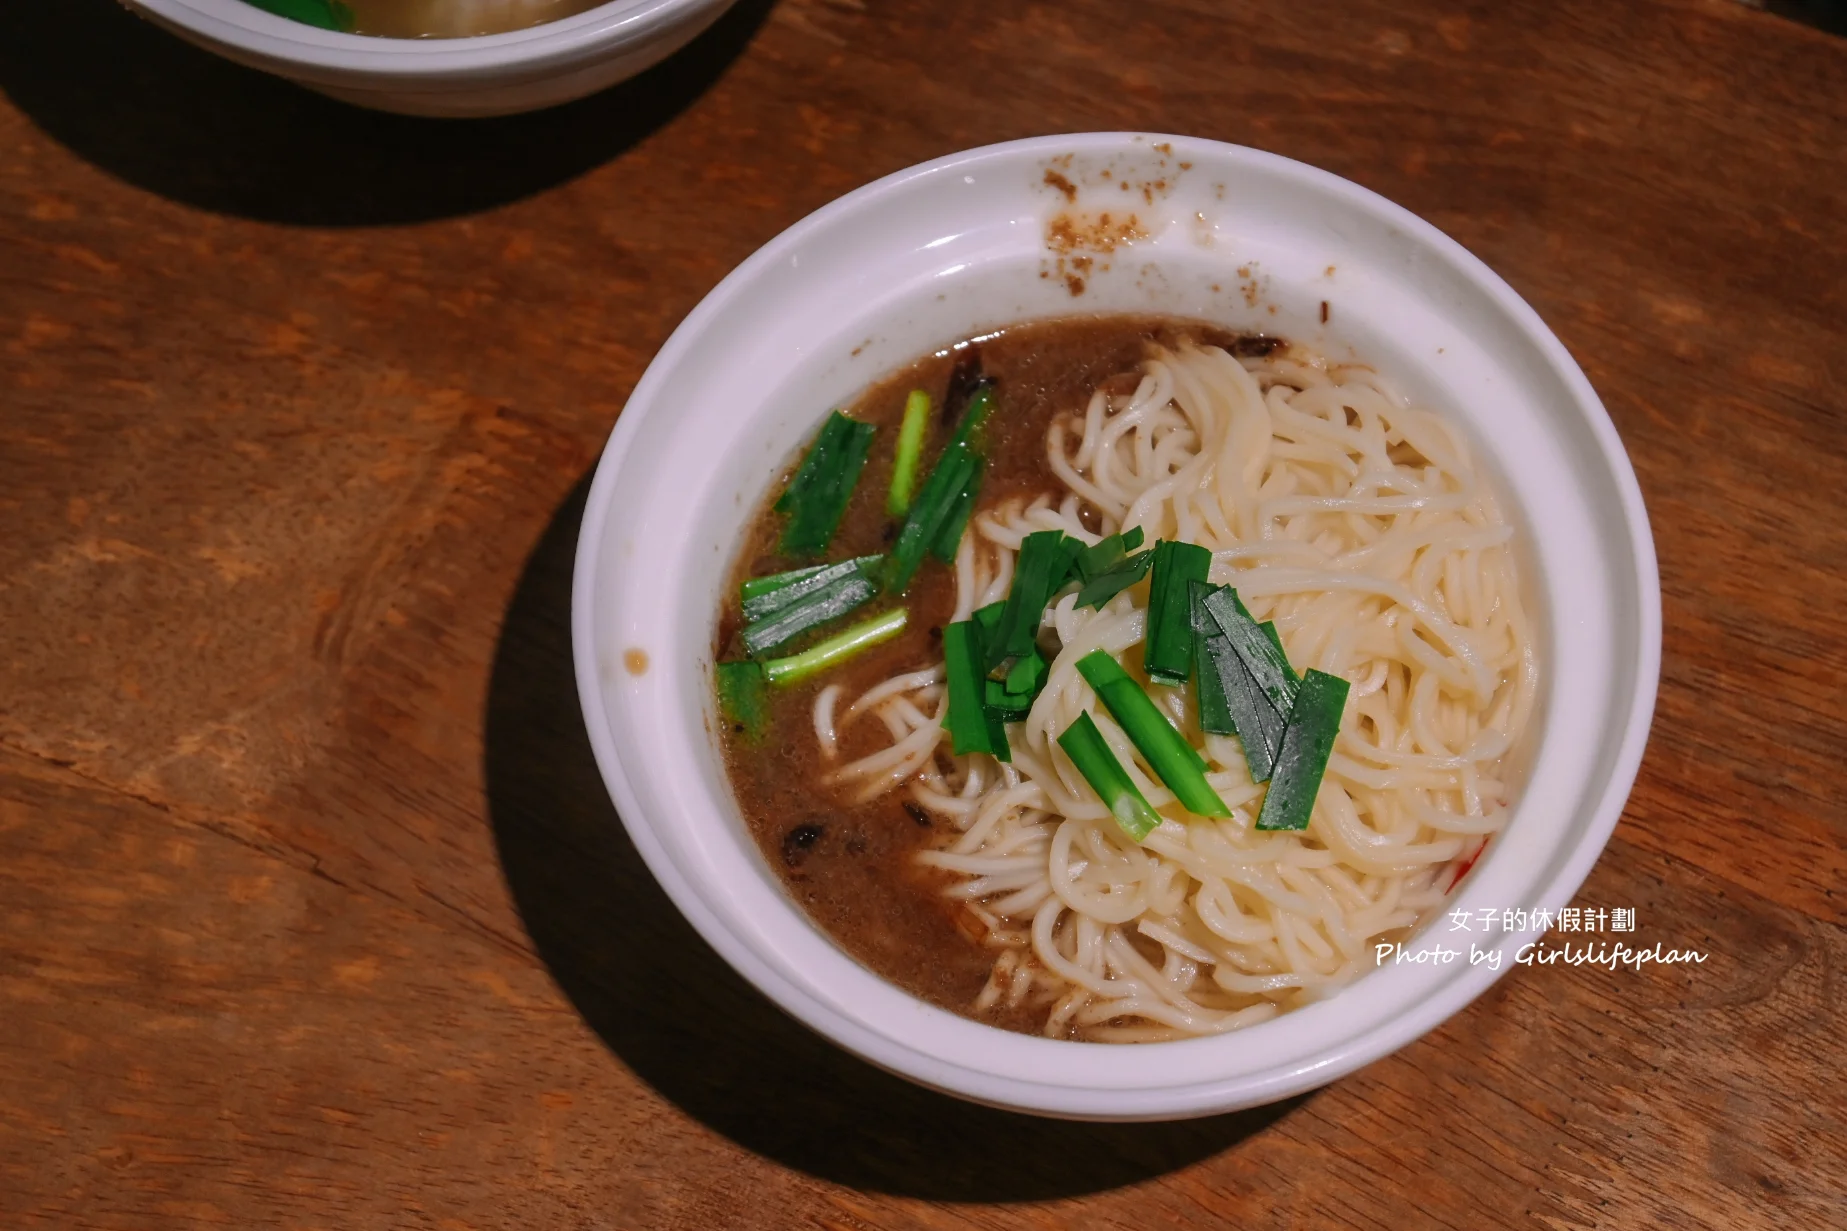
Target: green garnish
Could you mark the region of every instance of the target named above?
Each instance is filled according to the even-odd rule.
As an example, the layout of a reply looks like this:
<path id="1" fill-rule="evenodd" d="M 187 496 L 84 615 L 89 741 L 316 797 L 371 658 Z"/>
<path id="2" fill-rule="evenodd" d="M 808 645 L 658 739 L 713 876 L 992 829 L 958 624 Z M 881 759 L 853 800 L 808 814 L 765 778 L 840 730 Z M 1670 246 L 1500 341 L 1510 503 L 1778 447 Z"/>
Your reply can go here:
<path id="1" fill-rule="evenodd" d="M 833 564 L 825 564 L 745 581 L 741 587 L 742 613 L 746 621 L 757 621 L 826 588 L 841 579 L 857 573 L 870 580 L 875 577 L 883 556 L 870 555 Z"/>
<path id="2" fill-rule="evenodd" d="M 1115 597 L 1118 593 L 1139 581 L 1147 572 L 1154 559 L 1154 551 L 1143 551 L 1124 558 L 1113 568 L 1090 577 L 1081 588 L 1076 599 L 1076 607 L 1100 607 Z"/>
<path id="3" fill-rule="evenodd" d="M 762 658 L 765 653 L 817 627 L 847 614 L 870 601 L 877 593 L 874 583 L 854 567 L 824 586 L 746 626 L 741 635 L 747 653 L 754 658 Z"/>
<path id="4" fill-rule="evenodd" d="M 1290 714 L 1299 682 L 1281 647 L 1280 638 L 1273 626 L 1258 626 L 1231 587 L 1220 587 L 1204 599 L 1205 609 L 1227 638 L 1246 670 L 1279 714 Z"/>
<path id="5" fill-rule="evenodd" d="M 1032 652 L 1044 611 L 1054 592 L 1064 584 L 1082 544 L 1055 529 L 1027 534 L 1021 544 L 1009 593 L 994 633 L 987 641 L 988 668 L 996 667 L 1008 659 L 1022 657 Z"/>
<path id="6" fill-rule="evenodd" d="M 914 501 L 901 527 L 896 542 L 886 558 L 883 581 L 885 590 L 901 594 L 908 586 L 925 555 L 943 533 L 964 493 L 982 465 L 982 459 L 963 445 L 953 443 L 938 459 Z"/>
<path id="7" fill-rule="evenodd" d="M 932 553 L 945 563 L 953 563 L 962 538 L 978 498 L 983 468 L 978 457 L 976 467 L 951 505 L 932 547 Z"/>
<path id="8" fill-rule="evenodd" d="M 902 608 L 897 608 L 848 628 L 796 655 L 768 660 L 762 663 L 763 674 L 770 683 L 781 686 L 796 683 L 894 637 L 905 628 L 909 614 Z"/>
<path id="9" fill-rule="evenodd" d="M 824 551 L 833 537 L 862 470 L 876 426 L 856 421 L 835 410 L 825 422 L 797 472 L 773 508 L 790 516 L 781 541 L 781 551 L 791 555 L 812 555 Z"/>
<path id="10" fill-rule="evenodd" d="M 1151 680 L 1173 686 L 1185 683 L 1190 673 L 1192 646 L 1189 585 L 1194 581 L 1206 581 L 1211 562 L 1211 552 L 1200 545 L 1162 540 L 1153 549 L 1152 576 L 1144 642 L 1144 667 Z"/>
<path id="11" fill-rule="evenodd" d="M 984 637 L 980 623 L 973 619 L 950 624 L 943 629 L 943 641 L 948 702 L 946 721 L 954 754 L 982 752 L 1010 762 L 1011 756 L 1001 716 L 987 708 L 987 681 L 984 667 Z"/>
<path id="12" fill-rule="evenodd" d="M 1347 680 L 1312 668 L 1305 672 L 1298 686 L 1274 772 L 1255 827 L 1260 830 L 1301 830 L 1307 828 L 1338 730 L 1350 686 Z"/>
<path id="13" fill-rule="evenodd" d="M 994 406 L 994 381 L 990 378 L 983 378 L 977 384 L 969 399 L 950 442 L 950 447 L 962 445 L 977 453 L 983 452 L 985 443 L 985 423 Z"/>
<path id="14" fill-rule="evenodd" d="M 1255 679 L 1214 615 L 1214 609 L 1228 610 L 1235 621 L 1244 610 L 1227 588 L 1196 582 L 1190 586 L 1199 717 L 1202 730 L 1218 734 L 1235 734 L 1240 740 L 1253 782 L 1269 781 L 1282 743 L 1288 719 L 1287 711 L 1278 709 Z"/>
<path id="15" fill-rule="evenodd" d="M 1100 732 L 1090 714 L 1086 711 L 1058 739 L 1059 745 L 1109 810 L 1119 826 L 1136 842 L 1142 842 L 1162 821 L 1138 790 Z"/>
<path id="16" fill-rule="evenodd" d="M 1122 565 L 1127 554 L 1140 546 L 1144 536 L 1140 526 L 1128 531 L 1104 537 L 1098 543 L 1084 548 L 1075 561 L 1079 576 L 1087 582 L 1115 570 Z"/>
<path id="17" fill-rule="evenodd" d="M 922 449 L 931 407 L 930 397 L 924 390 L 913 390 L 908 396 L 900 428 L 892 478 L 887 501 L 887 512 L 893 517 L 901 517 L 908 513 L 920 470 Z"/>
<path id="18" fill-rule="evenodd" d="M 1154 771 L 1186 809 L 1200 816 L 1229 817 L 1230 811 L 1204 777 L 1204 761 L 1141 688 L 1105 650 L 1095 650 L 1078 661 L 1077 668 Z"/>
<path id="19" fill-rule="evenodd" d="M 761 739 L 767 727 L 767 709 L 766 680 L 762 666 L 756 662 L 748 660 L 716 664 L 716 683 L 722 717 L 737 732 L 753 743 Z"/>
<path id="20" fill-rule="evenodd" d="M 349 32 L 355 28 L 354 14 L 350 6 L 340 0 L 247 0 L 256 7 L 303 24 L 336 31 Z"/>
<path id="21" fill-rule="evenodd" d="M 1034 697 L 1043 686 L 1049 674 L 1049 665 L 1041 653 L 1035 648 L 1032 652 L 1016 661 L 1007 673 L 1004 684 L 1005 690 L 1010 694 L 1031 693 Z"/>

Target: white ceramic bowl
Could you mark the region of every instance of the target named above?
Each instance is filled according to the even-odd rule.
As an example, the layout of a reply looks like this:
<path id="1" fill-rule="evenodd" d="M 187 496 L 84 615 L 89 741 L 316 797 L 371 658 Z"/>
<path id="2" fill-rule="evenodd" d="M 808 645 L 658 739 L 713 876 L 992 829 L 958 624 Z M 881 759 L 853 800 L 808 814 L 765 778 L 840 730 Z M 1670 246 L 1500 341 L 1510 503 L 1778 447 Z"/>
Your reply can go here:
<path id="1" fill-rule="evenodd" d="M 616 807 L 651 870 L 698 931 L 743 975 L 794 1016 L 864 1059 L 937 1089 L 1001 1107 L 1074 1118 L 1147 1119 L 1201 1115 L 1259 1104 L 1319 1086 L 1406 1044 L 1459 1010 L 1509 968 L 1530 930 L 1447 936 L 1439 918 L 1419 941 L 1466 940 L 1503 953 L 1501 965 L 1385 965 L 1327 1000 L 1225 1037 L 1139 1046 L 1081 1044 L 1008 1034 L 929 1006 L 876 977 L 833 945 L 785 894 L 739 818 L 712 731 L 711 658 L 719 596 L 744 522 L 824 413 L 903 361 L 986 328 L 1029 319 L 1105 310 L 1163 311 L 1269 332 L 1368 357 L 1415 395 L 1464 421 L 1495 465 L 1527 543 L 1546 683 L 1522 792 L 1511 820 L 1451 903 L 1464 909 L 1561 908 L 1582 883 L 1616 823 L 1640 759 L 1654 703 L 1660 648 L 1658 577 L 1644 506 L 1619 438 L 1581 371 L 1532 310 L 1487 267 L 1430 225 L 1349 181 L 1277 156 L 1203 140 L 1127 133 L 1045 137 L 975 150 L 901 172 L 850 194 L 790 228 L 741 265 L 692 312 L 656 357 L 622 413 L 592 484 L 576 561 L 572 623 L 578 683 L 591 741 Z M 1132 213 L 1147 237 L 1096 261 L 1074 298 L 1047 243 L 1048 220 L 1068 211 Z M 1048 169 L 1076 187 L 1072 206 Z"/>
<path id="2" fill-rule="evenodd" d="M 395 39 L 331 32 L 273 15 L 240 0 L 125 0 L 130 6 L 207 50 L 348 102 L 375 109 L 423 116 L 476 117 L 530 111 L 577 99 L 637 74 L 684 45 L 718 18 L 735 0 L 613 0 L 592 10 L 523 30 L 494 35 L 451 39 Z"/>

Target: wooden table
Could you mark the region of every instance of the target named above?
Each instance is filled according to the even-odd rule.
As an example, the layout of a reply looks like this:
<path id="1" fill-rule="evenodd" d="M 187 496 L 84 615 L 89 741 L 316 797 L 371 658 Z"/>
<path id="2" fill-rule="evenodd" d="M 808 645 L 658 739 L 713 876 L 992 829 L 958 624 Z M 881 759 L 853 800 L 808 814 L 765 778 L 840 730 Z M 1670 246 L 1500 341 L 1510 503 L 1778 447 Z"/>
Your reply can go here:
<path id="1" fill-rule="evenodd" d="M 0 1227 L 386 1228 L 1844 1227 L 1847 1217 L 1843 770 L 1847 676 L 1847 43 L 1726 0 L 1407 1 L 748 0 L 685 54 L 628 86 L 550 115 L 446 126 L 363 114 L 207 58 L 98 0 L 6 5 L 0 24 Z M 1667 644 L 1656 727 L 1629 810 L 1579 902 L 1637 911 L 1637 940 L 1709 952 L 1701 968 L 1519 971 L 1430 1037 L 1316 1094 L 1245 1114 L 1165 1126 L 1077 1126 L 994 1113 L 910 1088 L 812 1038 L 731 973 L 673 913 L 617 827 L 582 734 L 568 662 L 569 566 L 587 475 L 628 391 L 678 319 L 755 247 L 830 198 L 914 161 L 1013 136 L 1104 127 L 1188 132 L 1280 151 L 1358 180 L 1431 219 L 1503 273 L 1561 335 L 1605 400 L 1639 471 L 1660 550 Z"/>

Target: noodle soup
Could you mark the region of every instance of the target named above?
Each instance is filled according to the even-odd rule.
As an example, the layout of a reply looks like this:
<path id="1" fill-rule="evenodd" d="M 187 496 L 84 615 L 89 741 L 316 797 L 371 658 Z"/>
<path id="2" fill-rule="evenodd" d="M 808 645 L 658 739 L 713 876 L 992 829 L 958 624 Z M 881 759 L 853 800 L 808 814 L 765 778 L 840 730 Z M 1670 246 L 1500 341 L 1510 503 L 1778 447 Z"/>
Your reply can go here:
<path id="1" fill-rule="evenodd" d="M 1224 1033 L 1328 994 L 1370 967 L 1375 944 L 1403 937 L 1432 915 L 1505 818 L 1511 798 L 1500 768 L 1528 722 L 1538 677 L 1508 526 L 1463 437 L 1435 414 L 1407 405 L 1379 373 L 1281 341 L 1164 319 L 1103 317 L 1025 325 L 932 354 L 869 391 L 835 421 L 748 529 L 717 636 L 727 763 L 737 800 L 766 859 L 814 922 L 867 967 L 925 1000 L 996 1026 L 1063 1039 L 1149 1041 Z M 967 498 L 913 563 L 916 522 L 953 479 Z M 814 621 L 790 635 L 774 621 L 827 594 Z M 971 478 L 938 477 L 966 454 L 979 460 Z M 779 585 L 814 593 L 769 612 Z M 830 490 L 821 463 L 846 458 Z"/>

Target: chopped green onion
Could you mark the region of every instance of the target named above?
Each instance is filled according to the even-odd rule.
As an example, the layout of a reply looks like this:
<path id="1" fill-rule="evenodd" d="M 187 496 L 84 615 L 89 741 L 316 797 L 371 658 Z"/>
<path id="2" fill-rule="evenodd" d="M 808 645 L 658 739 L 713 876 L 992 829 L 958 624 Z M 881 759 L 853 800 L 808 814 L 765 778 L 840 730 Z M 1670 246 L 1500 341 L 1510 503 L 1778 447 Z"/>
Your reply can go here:
<path id="1" fill-rule="evenodd" d="M 1100 607 L 1115 597 L 1118 593 L 1139 581 L 1147 572 L 1154 559 L 1153 551 L 1143 551 L 1127 557 L 1116 566 L 1087 580 L 1080 590 L 1076 600 L 1076 607 Z"/>
<path id="2" fill-rule="evenodd" d="M 1161 818 L 1147 802 L 1112 751 L 1089 713 L 1085 712 L 1059 737 L 1058 743 L 1113 816 L 1119 826 L 1136 842 L 1142 842 L 1161 822 Z"/>
<path id="3" fill-rule="evenodd" d="M 1190 588 L 1194 629 L 1200 723 L 1202 730 L 1219 734 L 1235 734 L 1240 741 L 1253 782 L 1267 782 L 1280 752 L 1288 715 L 1278 710 L 1255 680 L 1214 616 L 1211 607 L 1220 604 L 1228 589 L 1195 582 Z"/>
<path id="4" fill-rule="evenodd" d="M 974 611 L 970 617 L 979 627 L 984 638 L 990 636 L 997 625 L 1005 606 L 1004 600 L 995 602 Z"/>
<path id="5" fill-rule="evenodd" d="M 1034 698 L 1030 692 L 1014 694 L 1006 691 L 1004 682 L 990 678 L 983 680 L 984 706 L 991 714 L 997 715 L 1005 721 L 1019 721 L 1029 713 Z"/>
<path id="6" fill-rule="evenodd" d="M 885 563 L 883 582 L 888 593 L 901 593 L 906 589 L 927 552 L 942 533 L 968 485 L 981 467 L 982 459 L 960 444 L 952 444 L 939 458 L 915 499 Z"/>
<path id="7" fill-rule="evenodd" d="M 945 563 L 953 563 L 960 543 L 977 501 L 982 477 L 981 459 L 977 457 L 977 466 L 964 485 L 945 517 L 941 530 L 933 544 L 932 553 Z"/>
<path id="8" fill-rule="evenodd" d="M 1141 688 L 1105 650 L 1095 650 L 1078 661 L 1077 668 L 1155 772 L 1186 809 L 1200 816 L 1229 817 L 1230 811 L 1204 777 L 1204 761 Z"/>
<path id="9" fill-rule="evenodd" d="M 984 650 L 981 628 L 973 619 L 950 624 L 943 629 L 948 705 L 946 720 L 954 753 L 984 752 L 1004 761 L 1011 761 L 1010 750 L 1000 716 L 987 709 L 986 674 L 982 666 Z"/>
<path id="10" fill-rule="evenodd" d="M 987 643 L 988 666 L 992 668 L 1011 658 L 1023 657 L 1033 651 L 1044 611 L 1053 593 L 1066 582 L 1073 560 L 1083 544 L 1055 529 L 1026 534 L 1021 544 L 1009 593 L 995 632 Z"/>
<path id="11" fill-rule="evenodd" d="M 826 588 L 843 578 L 856 574 L 872 579 L 883 556 L 870 555 L 833 564 L 815 566 L 747 581 L 742 586 L 742 614 L 747 621 L 757 621 Z"/>
<path id="12" fill-rule="evenodd" d="M 759 741 L 767 728 L 767 708 L 766 679 L 761 665 L 752 660 L 716 664 L 716 684 L 722 718 L 749 742 Z"/>
<path id="13" fill-rule="evenodd" d="M 1212 554 L 1204 546 L 1163 540 L 1155 545 L 1144 644 L 1144 667 L 1151 680 L 1172 685 L 1184 684 L 1189 676 L 1192 647 L 1189 583 L 1207 580 Z"/>
<path id="14" fill-rule="evenodd" d="M 1121 565 L 1128 553 L 1139 547 L 1143 539 L 1143 532 L 1139 526 L 1126 532 L 1107 536 L 1095 544 L 1084 548 L 1077 557 L 1076 564 L 1080 577 L 1087 581 L 1113 571 Z"/>
<path id="15" fill-rule="evenodd" d="M 831 542 L 864 464 L 876 427 L 850 418 L 835 411 L 823 425 L 799 469 L 775 505 L 775 510 L 789 515 L 780 548 L 790 555 L 819 554 Z"/>
<path id="16" fill-rule="evenodd" d="M 878 591 L 873 583 L 855 570 L 821 589 L 790 605 L 746 626 L 741 635 L 747 653 L 754 658 L 762 658 L 767 652 L 792 640 L 800 635 L 851 612 L 871 601 Z"/>
<path id="17" fill-rule="evenodd" d="M 330 30 L 349 32 L 355 28 L 354 14 L 350 6 L 340 0 L 248 0 L 256 7 L 301 23 Z"/>
<path id="18" fill-rule="evenodd" d="M 1346 679 L 1311 668 L 1305 672 L 1298 688 L 1271 783 L 1268 787 L 1256 826 L 1260 830 L 1301 830 L 1307 828 L 1338 730 L 1350 685 Z"/>
<path id="19" fill-rule="evenodd" d="M 905 609 L 897 608 L 848 628 L 796 655 L 768 660 L 762 664 L 765 676 L 771 684 L 786 685 L 798 682 L 896 636 L 906 625 L 908 617 Z"/>
<path id="20" fill-rule="evenodd" d="M 1049 674 L 1049 665 L 1036 647 L 1031 653 L 1018 659 L 1011 667 L 1005 679 L 1005 691 L 1010 694 L 1030 694 L 1035 696 L 1043 686 Z"/>
<path id="21" fill-rule="evenodd" d="M 1235 589 L 1226 587 L 1212 593 L 1205 599 L 1205 608 L 1222 631 L 1251 677 L 1281 716 L 1291 712 L 1299 682 L 1280 645 L 1280 638 L 1273 628 L 1267 633 L 1256 624 L 1237 596 Z"/>
<path id="22" fill-rule="evenodd" d="M 913 390 L 908 396 L 900 428 L 892 478 L 887 501 L 887 512 L 893 517 L 901 517 L 908 513 L 919 475 L 922 449 L 931 407 L 929 395 L 924 390 Z"/>
<path id="23" fill-rule="evenodd" d="M 977 453 L 982 453 L 985 439 L 984 425 L 994 406 L 994 381 L 989 378 L 984 378 L 976 384 L 948 447 L 961 445 Z"/>

